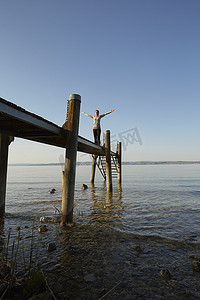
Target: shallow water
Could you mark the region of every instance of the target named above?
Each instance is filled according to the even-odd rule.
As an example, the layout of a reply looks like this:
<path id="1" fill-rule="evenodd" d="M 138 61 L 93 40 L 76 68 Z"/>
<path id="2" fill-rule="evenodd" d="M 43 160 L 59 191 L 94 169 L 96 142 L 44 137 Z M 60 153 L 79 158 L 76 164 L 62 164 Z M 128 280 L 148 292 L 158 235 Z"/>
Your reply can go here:
<path id="1" fill-rule="evenodd" d="M 88 224 L 98 222 L 105 223 L 122 231 L 129 232 L 135 234 L 153 236 L 191 243 L 200 243 L 200 223 L 199 219 L 200 209 L 200 165 L 153 165 L 123 166 L 123 184 L 121 193 L 118 192 L 117 182 L 113 181 L 114 188 L 112 197 L 108 197 L 105 182 L 97 170 L 95 183 L 95 187 L 90 186 L 90 178 L 91 166 L 82 166 L 77 166 L 74 211 L 74 222 Z M 40 217 L 53 218 L 59 215 L 61 209 L 62 187 L 61 176 L 62 170 L 62 166 L 9 166 L 8 171 L 6 210 L 7 217 L 14 217 L 18 219 L 40 219 Z M 89 188 L 84 191 L 80 190 L 83 183 L 87 184 Z M 57 189 L 53 195 L 48 192 L 53 188 Z"/>

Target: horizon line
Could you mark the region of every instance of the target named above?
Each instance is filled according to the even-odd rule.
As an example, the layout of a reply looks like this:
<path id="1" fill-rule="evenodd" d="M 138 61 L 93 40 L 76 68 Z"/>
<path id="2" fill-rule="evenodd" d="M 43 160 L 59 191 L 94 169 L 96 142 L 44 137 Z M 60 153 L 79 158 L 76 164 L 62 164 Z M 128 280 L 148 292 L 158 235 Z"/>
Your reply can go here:
<path id="1" fill-rule="evenodd" d="M 128 164 L 133 165 L 152 164 L 150 165 L 157 164 L 200 164 L 200 161 L 194 160 L 165 160 L 167 161 L 162 160 L 160 161 L 124 161 L 123 160 L 122 165 L 128 165 Z M 62 165 L 62 166 L 66 163 L 62 162 L 64 163 L 9 163 L 8 166 L 53 166 Z M 93 163 L 90 161 L 87 161 L 83 162 L 76 162 L 77 165 L 90 165 Z"/>

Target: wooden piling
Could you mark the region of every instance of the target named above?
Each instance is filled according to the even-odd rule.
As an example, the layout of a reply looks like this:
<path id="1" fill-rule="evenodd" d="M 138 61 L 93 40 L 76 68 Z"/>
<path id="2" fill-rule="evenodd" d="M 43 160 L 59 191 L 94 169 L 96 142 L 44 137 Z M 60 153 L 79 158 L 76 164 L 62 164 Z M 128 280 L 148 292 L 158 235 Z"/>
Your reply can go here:
<path id="1" fill-rule="evenodd" d="M 121 188 L 121 142 L 118 142 L 117 145 L 117 150 L 118 166 L 117 165 L 118 172 L 118 186 L 120 190 Z"/>
<path id="2" fill-rule="evenodd" d="M 73 222 L 73 212 L 74 194 L 75 182 L 76 160 L 77 155 L 78 133 L 79 124 L 80 110 L 81 96 L 76 94 L 71 94 L 69 98 L 68 109 L 68 117 L 66 126 L 67 132 L 66 156 L 65 159 L 65 168 L 62 174 L 62 209 L 61 224 L 67 224 Z"/>
<path id="3" fill-rule="evenodd" d="M 96 167 L 96 161 L 98 156 L 97 155 L 93 155 L 92 168 L 90 182 L 92 184 L 94 184 L 95 175 Z"/>
<path id="4" fill-rule="evenodd" d="M 106 164 L 106 176 L 107 188 L 107 192 L 112 193 L 112 179 L 111 162 L 110 145 L 110 130 L 108 130 L 104 132 L 105 142 L 105 148 Z"/>
<path id="5" fill-rule="evenodd" d="M 10 139 L 8 135 L 0 134 L 0 217 L 3 217 L 5 213 L 5 207 L 6 189 L 7 170 L 8 158 L 8 153 L 9 141 Z"/>

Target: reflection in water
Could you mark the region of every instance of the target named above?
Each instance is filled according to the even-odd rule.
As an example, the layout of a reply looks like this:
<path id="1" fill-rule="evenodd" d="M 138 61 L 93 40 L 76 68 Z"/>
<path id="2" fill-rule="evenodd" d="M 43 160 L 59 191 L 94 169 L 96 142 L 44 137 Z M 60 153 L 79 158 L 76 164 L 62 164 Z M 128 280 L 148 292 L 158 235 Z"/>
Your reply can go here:
<path id="1" fill-rule="evenodd" d="M 112 200 L 113 194 L 107 191 L 106 205 L 107 207 L 112 205 Z"/>
<path id="2" fill-rule="evenodd" d="M 116 190 L 115 192 L 111 193 L 107 192 L 106 184 L 104 181 L 102 185 L 100 188 L 96 188 L 94 184 L 91 184 L 90 195 L 92 203 L 90 214 L 91 212 L 91 214 L 89 218 L 94 221 L 98 220 L 99 221 L 109 221 L 112 223 L 117 220 L 117 221 L 121 223 L 120 217 L 123 209 L 123 203 L 121 199 L 122 198 L 121 191 L 122 190 Z"/>

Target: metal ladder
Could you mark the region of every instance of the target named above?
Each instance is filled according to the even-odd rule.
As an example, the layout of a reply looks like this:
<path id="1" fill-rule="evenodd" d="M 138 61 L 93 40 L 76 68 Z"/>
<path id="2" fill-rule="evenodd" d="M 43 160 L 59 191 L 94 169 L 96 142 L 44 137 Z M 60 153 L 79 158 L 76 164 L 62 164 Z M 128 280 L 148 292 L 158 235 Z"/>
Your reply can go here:
<path id="1" fill-rule="evenodd" d="M 96 159 L 96 164 L 100 172 L 104 179 L 105 181 L 106 179 L 106 157 L 104 156 L 98 156 L 97 161 Z M 118 160 L 116 155 L 111 155 L 111 164 L 112 178 L 117 178 L 118 176 Z"/>

